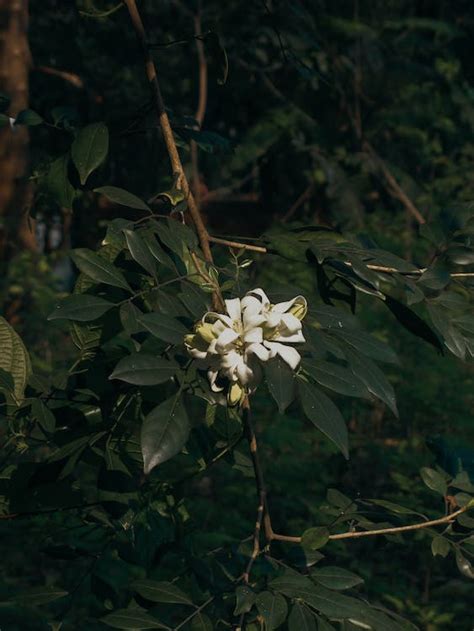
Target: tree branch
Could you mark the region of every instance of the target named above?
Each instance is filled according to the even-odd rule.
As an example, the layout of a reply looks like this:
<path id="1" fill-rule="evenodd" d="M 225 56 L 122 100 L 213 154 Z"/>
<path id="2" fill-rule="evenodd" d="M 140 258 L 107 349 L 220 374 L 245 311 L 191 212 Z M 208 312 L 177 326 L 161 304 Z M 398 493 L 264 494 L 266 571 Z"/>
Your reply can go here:
<path id="1" fill-rule="evenodd" d="M 268 248 L 245 243 L 208 235 L 210 242 L 237 249 L 242 249 L 265 254 L 269 252 Z M 394 274 L 396 273 L 407 276 L 414 275 L 422 275 L 429 268 L 420 268 L 407 272 L 391 267 L 371 264 L 367 264 L 366 267 L 370 270 L 383 273 Z M 467 278 L 474 277 L 474 272 L 455 272 L 450 274 L 451 278 Z M 351 262 L 345 261 L 344 263 L 349 266 L 352 266 Z"/>
<path id="2" fill-rule="evenodd" d="M 191 191 L 184 171 L 168 116 L 166 112 L 155 65 L 150 52 L 147 42 L 146 34 L 141 17 L 136 4 L 136 0 L 124 0 L 133 26 L 142 49 L 146 73 L 150 86 L 154 106 L 157 113 L 160 126 L 168 154 L 173 174 L 179 175 L 179 184 L 184 194 L 190 214 L 195 226 L 203 253 L 206 261 L 212 263 L 213 259 L 210 247 L 209 237 L 198 207 Z M 213 295 L 214 307 L 219 310 L 222 306 L 222 298 L 217 290 Z"/>
<path id="3" fill-rule="evenodd" d="M 453 523 L 457 517 L 469 510 L 472 506 L 464 506 L 451 514 L 440 518 L 406 526 L 394 527 L 364 531 L 352 531 L 330 535 L 328 540 L 335 540 L 350 539 L 381 535 L 396 534 L 404 532 L 413 531 Z M 301 543 L 302 537 L 283 535 L 272 532 L 272 540 L 281 541 L 292 543 Z"/>
<path id="4" fill-rule="evenodd" d="M 416 220 L 420 224 L 425 224 L 426 221 L 419 211 L 398 183 L 381 157 L 377 153 L 370 143 L 365 140 L 362 144 L 362 148 L 369 154 L 380 169 L 388 184 L 388 189 L 391 195 L 400 201 L 404 205 L 406 209 Z"/>

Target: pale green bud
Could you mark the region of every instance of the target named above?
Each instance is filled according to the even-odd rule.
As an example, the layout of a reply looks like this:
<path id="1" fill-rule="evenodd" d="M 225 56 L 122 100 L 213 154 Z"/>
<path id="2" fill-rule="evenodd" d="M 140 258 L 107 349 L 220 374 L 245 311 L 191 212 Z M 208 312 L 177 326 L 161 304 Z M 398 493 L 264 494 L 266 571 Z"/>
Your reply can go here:
<path id="1" fill-rule="evenodd" d="M 197 325 L 195 329 L 196 335 L 200 336 L 203 340 L 209 344 L 212 340 L 216 338 L 213 328 L 213 324 L 209 323 L 202 323 Z"/>
<path id="2" fill-rule="evenodd" d="M 303 320 L 307 313 L 307 303 L 305 299 L 301 297 L 293 305 L 290 309 L 289 312 L 301 321 Z"/>
<path id="3" fill-rule="evenodd" d="M 228 405 L 232 407 L 240 404 L 245 394 L 244 390 L 239 383 L 233 383 L 230 387 L 228 391 L 227 397 Z"/>

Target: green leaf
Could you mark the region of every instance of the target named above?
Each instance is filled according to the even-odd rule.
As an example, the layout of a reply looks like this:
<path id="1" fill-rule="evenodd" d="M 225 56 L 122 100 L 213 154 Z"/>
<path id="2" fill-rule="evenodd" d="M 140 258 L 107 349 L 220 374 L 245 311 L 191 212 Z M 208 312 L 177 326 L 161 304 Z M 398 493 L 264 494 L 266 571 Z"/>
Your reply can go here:
<path id="1" fill-rule="evenodd" d="M 283 413 L 293 400 L 295 395 L 295 374 L 288 364 L 279 358 L 275 358 L 264 363 L 265 376 L 269 390 L 278 406 L 279 412 Z"/>
<path id="2" fill-rule="evenodd" d="M 139 322 L 153 335 L 159 339 L 172 344 L 183 344 L 184 336 L 190 332 L 177 320 L 168 316 L 156 313 L 150 313 L 144 315 L 139 318 Z"/>
<path id="3" fill-rule="evenodd" d="M 102 283 L 131 291 L 130 287 L 121 271 L 116 268 L 113 264 L 89 250 L 84 248 L 72 250 L 71 256 L 78 269 L 97 283 Z"/>
<path id="4" fill-rule="evenodd" d="M 301 545 L 306 549 L 312 550 L 316 550 L 321 548 L 325 546 L 329 540 L 329 530 L 325 527 L 313 527 L 304 531 L 301 541 Z"/>
<path id="5" fill-rule="evenodd" d="M 331 400 L 316 387 L 300 378 L 298 380 L 298 390 L 300 399 L 304 413 L 312 423 L 332 441 L 333 441 L 342 452 L 347 459 L 348 457 L 348 436 L 346 424 L 338 409 Z"/>
<path id="6" fill-rule="evenodd" d="M 272 589 L 281 593 L 291 598 L 298 597 L 300 593 L 315 591 L 316 587 L 309 578 L 292 570 L 291 570 L 282 575 L 270 581 L 269 586 Z"/>
<path id="7" fill-rule="evenodd" d="M 330 589 L 339 590 L 343 590 L 351 588 L 364 582 L 362 578 L 345 569 L 332 566 L 328 566 L 326 567 L 316 568 L 312 570 L 311 575 L 317 582 Z"/>
<path id="8" fill-rule="evenodd" d="M 140 385 L 147 386 L 160 384 L 170 379 L 179 369 L 179 365 L 175 362 L 142 352 L 138 352 L 131 355 L 120 360 L 116 367 L 108 379 L 118 379 L 136 385 Z"/>
<path id="9" fill-rule="evenodd" d="M 71 155 L 73 162 L 76 167 L 80 177 L 81 184 L 84 185 L 92 172 L 103 163 L 108 153 L 109 141 L 109 134 L 106 125 L 102 123 L 95 123 L 87 126 L 79 131 L 71 147 Z"/>
<path id="10" fill-rule="evenodd" d="M 433 556 L 437 556 L 438 555 L 444 558 L 449 554 L 451 547 L 449 542 L 450 541 L 440 535 L 436 535 L 432 540 L 431 549 Z"/>
<path id="11" fill-rule="evenodd" d="M 470 579 L 474 579 L 474 568 L 471 562 L 462 554 L 458 548 L 456 551 L 456 561 L 459 571 L 465 576 Z"/>
<path id="12" fill-rule="evenodd" d="M 423 467 L 420 471 L 421 476 L 425 484 L 432 490 L 436 492 L 445 497 L 447 493 L 447 483 L 445 478 L 442 474 L 435 470 L 427 467 Z"/>
<path id="13" fill-rule="evenodd" d="M 84 322 L 96 320 L 113 307 L 116 305 L 100 297 L 87 294 L 74 294 L 67 297 L 57 304 L 54 311 L 48 316 L 48 320 L 64 319 Z"/>
<path id="14" fill-rule="evenodd" d="M 111 201 L 124 206 L 131 208 L 152 212 L 150 208 L 143 200 L 131 193 L 123 189 L 113 186 L 104 186 L 93 189 L 95 193 L 101 194 L 108 198 Z"/>
<path id="15" fill-rule="evenodd" d="M 420 277 L 418 282 L 423 285 L 431 289 L 438 290 L 442 289 L 447 286 L 450 282 L 451 278 L 448 270 L 443 266 L 443 265 L 437 264 L 428 268 Z"/>
<path id="16" fill-rule="evenodd" d="M 199 611 L 192 618 L 190 627 L 190 631 L 212 631 L 214 627 L 209 617 L 205 614 Z"/>
<path id="17" fill-rule="evenodd" d="M 331 591 L 319 585 L 315 586 L 315 590 L 310 593 L 302 593 L 300 597 L 311 606 L 324 615 L 330 618 L 342 619 L 353 618 L 357 620 L 363 619 L 368 607 L 363 603 L 354 598 L 343 595 L 337 592 Z"/>
<path id="18" fill-rule="evenodd" d="M 66 596 L 69 592 L 50 586 L 41 586 L 43 587 L 32 588 L 17 595 L 14 599 L 15 601 L 30 605 L 40 605 L 45 604 Z"/>
<path id="19" fill-rule="evenodd" d="M 317 618 L 318 622 L 318 631 L 335 631 L 335 628 L 324 619 L 318 616 Z"/>
<path id="20" fill-rule="evenodd" d="M 374 337 L 361 331 L 341 329 L 331 329 L 335 336 L 343 341 L 357 351 L 367 356 L 377 360 L 392 363 L 398 363 L 397 357 L 393 350 L 387 345 Z"/>
<path id="21" fill-rule="evenodd" d="M 5 319 L 0 316 L 0 368 L 11 375 L 13 380 L 14 388 L 13 392 L 17 401 L 21 402 L 24 396 L 24 392 L 31 369 L 30 361 L 28 353 L 20 337 Z"/>
<path id="22" fill-rule="evenodd" d="M 176 273 L 176 267 L 173 261 L 169 255 L 165 251 L 156 238 L 153 234 L 149 234 L 144 237 L 144 239 L 153 257 L 160 263 L 166 267 Z"/>
<path id="23" fill-rule="evenodd" d="M 358 397 L 367 397 L 367 389 L 361 381 L 351 371 L 346 368 L 330 362 L 309 360 L 303 360 L 302 366 L 309 374 L 313 378 L 319 383 L 327 388 L 344 395 Z"/>
<path id="24" fill-rule="evenodd" d="M 15 125 L 37 126 L 43 123 L 44 119 L 36 112 L 30 109 L 26 109 L 19 112 L 15 120 Z"/>
<path id="25" fill-rule="evenodd" d="M 179 396 L 174 396 L 155 407 L 147 416 L 143 423 L 141 433 L 141 448 L 143 456 L 145 474 L 149 474 L 154 467 L 168 460 L 180 452 L 187 441 L 190 429 L 189 423 L 183 403 Z"/>
<path id="26" fill-rule="evenodd" d="M 394 414 L 398 417 L 398 411 L 396 401 L 395 392 L 383 373 L 371 359 L 358 355 L 352 352 L 347 351 L 346 355 L 353 373 L 364 383 L 369 391 L 378 398 L 387 404 Z"/>
<path id="27" fill-rule="evenodd" d="M 134 334 L 143 331 L 143 326 L 139 322 L 139 318 L 144 314 L 131 302 L 124 302 L 120 307 L 119 312 L 120 320 L 125 331 L 126 331 L 130 334 Z"/>
<path id="28" fill-rule="evenodd" d="M 152 616 L 139 609 L 121 609 L 113 612 L 100 619 L 102 623 L 114 628 L 121 629 L 135 630 L 150 629 L 168 629 L 168 627 L 162 624 Z"/>
<path id="29" fill-rule="evenodd" d="M 418 512 L 408 508 L 386 500 L 370 499 L 370 503 L 381 507 L 387 510 L 396 514 L 411 515 L 421 515 Z"/>
<path id="30" fill-rule="evenodd" d="M 443 347 L 438 337 L 423 319 L 418 316 L 415 312 L 405 305 L 386 294 L 385 300 L 383 302 L 390 310 L 399 322 L 403 326 L 414 335 L 423 339 L 435 347 L 439 352 L 443 353 Z"/>
<path id="31" fill-rule="evenodd" d="M 288 620 L 288 627 L 289 631 L 317 631 L 316 624 L 316 620 L 314 616 L 303 604 L 296 602 L 292 608 Z"/>
<path id="32" fill-rule="evenodd" d="M 268 591 L 264 591 L 257 595 L 256 600 L 256 605 L 260 615 L 264 619 L 266 630 L 271 631 L 279 627 L 286 620 L 288 609 L 285 598 L 279 594 L 274 594 Z"/>
<path id="33" fill-rule="evenodd" d="M 70 182 L 68 174 L 69 162 L 70 158 L 69 154 L 65 154 L 51 163 L 45 178 L 45 186 L 61 208 L 72 209 L 73 203 L 76 193 L 75 189 Z"/>
<path id="34" fill-rule="evenodd" d="M 139 579 L 132 583 L 132 588 L 143 597 L 153 602 L 170 603 L 193 606 L 192 599 L 189 597 L 173 583 L 143 579 Z"/>
<path id="35" fill-rule="evenodd" d="M 256 597 L 255 593 L 253 592 L 251 588 L 245 585 L 237 586 L 235 593 L 236 599 L 236 603 L 234 611 L 234 615 L 239 615 L 243 613 L 248 613 L 252 608 L 255 603 Z"/>
<path id="36" fill-rule="evenodd" d="M 54 415 L 44 403 L 39 399 L 34 399 L 32 403 L 32 411 L 33 415 L 44 430 L 49 433 L 54 433 L 56 425 L 56 420 Z"/>
<path id="37" fill-rule="evenodd" d="M 155 259 L 151 253 L 149 248 L 146 243 L 136 231 L 128 230 L 127 229 L 122 231 L 124 232 L 128 248 L 134 260 L 153 276 L 156 276 L 156 264 Z"/>
<path id="38" fill-rule="evenodd" d="M 10 393 L 14 393 L 14 384 L 13 377 L 10 373 L 5 371 L 5 370 L 0 368 L 0 389 Z"/>

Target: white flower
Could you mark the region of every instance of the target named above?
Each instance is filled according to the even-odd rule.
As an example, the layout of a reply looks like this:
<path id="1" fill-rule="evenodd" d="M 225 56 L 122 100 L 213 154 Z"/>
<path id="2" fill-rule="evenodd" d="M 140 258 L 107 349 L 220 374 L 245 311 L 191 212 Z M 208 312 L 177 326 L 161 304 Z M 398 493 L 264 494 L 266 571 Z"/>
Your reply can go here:
<path id="1" fill-rule="evenodd" d="M 300 295 L 292 300 L 272 305 L 263 290 L 257 289 L 247 293 L 243 299 L 236 298 L 225 301 L 227 314 L 208 312 L 196 326 L 194 334 L 186 336 L 185 343 L 189 353 L 207 373 L 212 391 L 217 393 L 226 390 L 228 403 L 232 405 L 240 403 L 246 394 L 252 392 L 261 379 L 262 375 L 261 363 L 277 356 L 281 357 L 294 371 L 302 358 L 292 344 L 304 342 L 301 320 L 306 316 L 307 307 L 306 300 Z"/>

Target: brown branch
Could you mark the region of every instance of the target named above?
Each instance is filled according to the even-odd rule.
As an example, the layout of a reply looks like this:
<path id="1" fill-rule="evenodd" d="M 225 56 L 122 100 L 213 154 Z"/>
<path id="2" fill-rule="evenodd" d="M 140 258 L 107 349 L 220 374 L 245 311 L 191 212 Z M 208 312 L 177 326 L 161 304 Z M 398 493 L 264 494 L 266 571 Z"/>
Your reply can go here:
<path id="1" fill-rule="evenodd" d="M 381 535 L 396 534 L 403 532 L 413 531 L 453 523 L 457 517 L 469 510 L 473 506 L 464 506 L 453 513 L 440 518 L 406 526 L 397 527 L 393 527 L 363 531 L 352 531 L 330 535 L 328 540 L 336 540 L 360 538 L 365 537 Z M 272 532 L 272 539 L 292 543 L 301 543 L 303 537 L 283 535 Z"/>
<path id="2" fill-rule="evenodd" d="M 201 20 L 200 3 L 199 1 L 198 11 L 194 18 L 194 25 L 196 36 L 196 48 L 198 56 L 199 72 L 198 106 L 195 114 L 195 118 L 201 130 L 206 110 L 207 102 L 207 89 L 208 73 L 207 64 L 202 37 L 202 29 Z M 199 208 L 201 204 L 201 184 L 199 172 L 198 146 L 195 140 L 191 140 L 191 156 L 193 179 L 193 191 Z"/>
<path id="3" fill-rule="evenodd" d="M 369 154 L 380 169 L 388 184 L 390 194 L 401 202 L 409 213 L 414 217 L 419 224 L 425 224 L 426 221 L 419 211 L 398 183 L 383 160 L 368 141 L 363 141 L 362 148 Z"/>
<path id="4" fill-rule="evenodd" d="M 284 223 L 290 220 L 295 213 L 301 205 L 309 199 L 310 199 L 312 193 L 314 189 L 314 182 L 311 182 L 307 187 L 300 195 L 282 218 L 282 222 Z"/>
<path id="5" fill-rule="evenodd" d="M 168 116 L 166 112 L 155 65 L 150 52 L 147 42 L 146 34 L 141 17 L 136 4 L 136 0 L 124 0 L 130 16 L 131 21 L 142 49 L 146 73 L 150 86 L 154 106 L 158 115 L 158 119 L 168 154 L 173 174 L 179 175 L 179 184 L 183 192 L 188 205 L 188 209 L 195 226 L 200 243 L 205 259 L 209 264 L 213 262 L 208 233 L 193 195 L 191 191 L 184 171 Z M 213 295 L 214 308 L 218 309 L 222 308 L 222 300 L 220 293 L 216 291 Z"/>
<path id="6" fill-rule="evenodd" d="M 268 248 L 245 243 L 208 235 L 210 242 L 236 249 L 242 249 L 265 254 L 269 252 Z M 391 267 L 372 264 L 367 264 L 366 267 L 370 270 L 383 273 L 394 274 L 396 273 L 407 276 L 414 275 L 422 275 L 429 268 L 420 268 L 407 272 Z M 474 272 L 455 272 L 450 274 L 451 278 L 469 278 L 474 277 Z M 348 266 L 352 266 L 352 262 L 347 261 L 343 262 Z"/>

